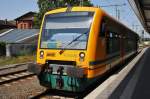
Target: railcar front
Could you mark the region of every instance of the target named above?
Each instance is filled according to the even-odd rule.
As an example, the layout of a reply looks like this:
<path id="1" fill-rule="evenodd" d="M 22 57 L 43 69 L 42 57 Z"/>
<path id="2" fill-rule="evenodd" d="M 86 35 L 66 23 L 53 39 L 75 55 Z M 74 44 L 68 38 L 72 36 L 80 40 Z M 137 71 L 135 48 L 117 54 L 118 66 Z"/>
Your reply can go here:
<path id="1" fill-rule="evenodd" d="M 94 78 L 90 79 L 88 79 L 92 74 L 93 76 L 92 72 L 90 75 L 89 66 L 89 60 L 94 60 L 95 57 L 94 50 L 96 50 L 95 46 L 96 46 L 97 39 L 101 16 L 100 10 L 97 9 L 99 8 L 79 7 L 74 7 L 72 8 L 64 8 L 51 11 L 46 13 L 43 19 L 43 20 L 39 36 L 38 48 L 37 53 L 37 64 L 34 65 L 34 69 L 33 67 L 32 69 L 33 63 L 31 67 L 33 72 L 37 73 L 41 85 L 42 85 L 51 89 L 55 89 L 68 91 L 79 92 L 84 91 L 92 82 Z"/>
<path id="2" fill-rule="evenodd" d="M 64 8 L 51 11 L 46 13 L 44 16 L 40 31 L 38 44 L 37 55 L 37 63 L 29 66 L 31 71 L 37 74 L 41 85 L 42 85 L 51 89 L 63 90 L 67 91 L 76 92 L 82 92 L 92 84 L 100 77 L 105 73 L 111 69 L 116 65 L 120 63 L 136 52 L 137 47 L 136 46 L 137 42 L 135 34 L 130 31 L 130 30 L 120 23 L 112 18 L 99 8 L 89 7 L 74 7 L 70 8 Z M 125 50 L 125 49 L 131 46 L 131 49 Z M 129 33 L 131 36 L 130 38 Z M 135 51 L 132 53 L 130 52 Z M 129 43 L 124 43 L 127 42 Z"/>

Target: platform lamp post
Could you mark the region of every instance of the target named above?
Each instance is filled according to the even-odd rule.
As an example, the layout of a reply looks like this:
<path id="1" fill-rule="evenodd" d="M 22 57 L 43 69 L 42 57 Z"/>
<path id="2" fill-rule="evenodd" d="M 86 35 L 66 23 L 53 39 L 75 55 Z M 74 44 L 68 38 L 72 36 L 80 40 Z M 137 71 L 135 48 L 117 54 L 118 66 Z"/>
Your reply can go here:
<path id="1" fill-rule="evenodd" d="M 6 57 L 11 57 L 11 53 L 10 48 L 11 48 L 11 44 L 7 43 L 6 44 Z"/>
<path id="2" fill-rule="evenodd" d="M 142 30 L 142 42 L 144 42 L 144 30 Z"/>

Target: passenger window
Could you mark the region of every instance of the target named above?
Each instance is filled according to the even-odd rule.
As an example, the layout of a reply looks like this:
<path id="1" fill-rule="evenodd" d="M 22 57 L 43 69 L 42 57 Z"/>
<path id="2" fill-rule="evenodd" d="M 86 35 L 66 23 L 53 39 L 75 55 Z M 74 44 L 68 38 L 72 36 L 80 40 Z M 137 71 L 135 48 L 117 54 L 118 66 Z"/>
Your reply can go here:
<path id="1" fill-rule="evenodd" d="M 112 38 L 113 37 L 113 33 L 112 32 L 108 33 L 111 35 L 108 37 Z"/>
<path id="2" fill-rule="evenodd" d="M 116 37 L 117 33 L 109 31 L 107 35 L 108 35 L 107 39 L 106 43 L 107 41 L 107 48 L 106 46 L 107 49 L 106 50 L 108 55 L 112 55 L 111 54 L 119 52 L 120 48 L 120 42 L 119 37 Z"/>

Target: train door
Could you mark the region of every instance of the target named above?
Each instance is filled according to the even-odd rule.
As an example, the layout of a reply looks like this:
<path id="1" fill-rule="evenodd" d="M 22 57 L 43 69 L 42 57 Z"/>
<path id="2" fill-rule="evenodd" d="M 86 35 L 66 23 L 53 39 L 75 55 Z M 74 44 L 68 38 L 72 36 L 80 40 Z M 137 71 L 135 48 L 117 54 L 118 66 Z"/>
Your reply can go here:
<path id="1" fill-rule="evenodd" d="M 106 43 L 106 30 L 107 32 L 106 28 L 107 24 L 106 23 L 106 18 L 104 16 L 101 23 L 101 28 L 100 26 L 101 29 L 99 37 L 100 35 L 99 39 L 100 37 L 101 46 L 103 49 L 103 57 L 102 55 L 104 61 L 105 58 L 106 60 L 106 52 L 107 54 L 106 50 L 107 46 L 106 45 L 107 41 Z"/>
<path id="2" fill-rule="evenodd" d="M 124 63 L 125 53 L 125 43 L 124 36 L 121 32 L 120 39 L 120 51 L 121 61 L 122 65 Z"/>

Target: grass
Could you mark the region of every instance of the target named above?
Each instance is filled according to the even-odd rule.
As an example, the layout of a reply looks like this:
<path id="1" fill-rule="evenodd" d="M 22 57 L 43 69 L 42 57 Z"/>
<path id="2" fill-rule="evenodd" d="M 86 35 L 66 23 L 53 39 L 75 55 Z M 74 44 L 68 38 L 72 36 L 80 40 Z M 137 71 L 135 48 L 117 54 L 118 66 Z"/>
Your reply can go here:
<path id="1" fill-rule="evenodd" d="M 36 57 L 37 56 L 20 56 L 16 57 L 0 57 L 0 66 L 2 66 L 11 64 L 15 64 L 22 63 L 35 61 Z"/>

